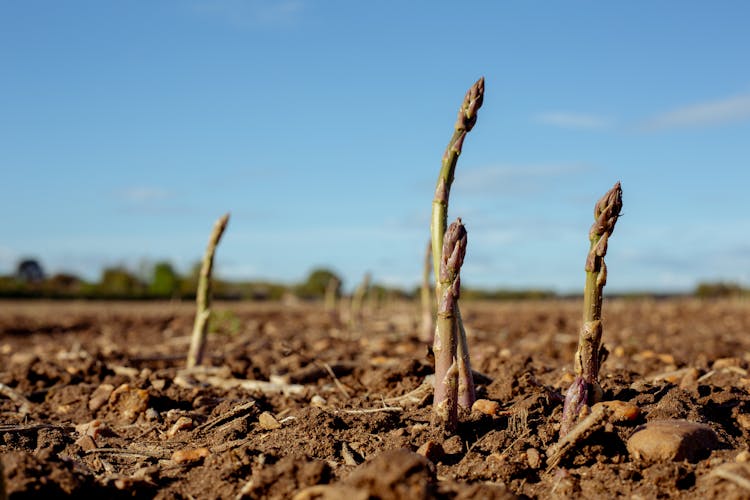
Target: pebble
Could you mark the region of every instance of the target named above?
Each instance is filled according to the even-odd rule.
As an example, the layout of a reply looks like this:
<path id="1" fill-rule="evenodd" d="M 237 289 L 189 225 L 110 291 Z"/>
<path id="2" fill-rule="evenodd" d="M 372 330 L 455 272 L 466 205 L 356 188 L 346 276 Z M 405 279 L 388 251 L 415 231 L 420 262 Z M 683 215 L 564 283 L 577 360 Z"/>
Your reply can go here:
<path id="1" fill-rule="evenodd" d="M 417 449 L 416 453 L 423 456 L 435 464 L 439 462 L 443 457 L 445 453 L 441 444 L 432 440 L 428 440 L 422 445 Z"/>
<path id="2" fill-rule="evenodd" d="M 687 460 L 693 462 L 697 461 L 719 446 L 718 437 L 711 427 L 707 425 L 683 420 L 656 420 L 639 427 L 627 441 L 627 448 L 631 456 L 637 460 L 641 459 L 649 462 L 666 461 L 678 461 Z"/>
<path id="3" fill-rule="evenodd" d="M 486 399 L 477 399 L 472 406 L 472 411 L 476 411 L 488 415 L 493 416 L 497 415 L 500 409 L 500 406 L 498 402 Z"/>
<path id="4" fill-rule="evenodd" d="M 541 464 L 541 457 L 539 451 L 534 448 L 530 448 L 526 450 L 527 462 L 532 469 L 538 469 Z"/>
<path id="5" fill-rule="evenodd" d="M 317 394 L 312 397 L 310 401 L 310 405 L 314 407 L 323 408 L 327 405 L 327 403 L 326 399 Z"/>
<path id="6" fill-rule="evenodd" d="M 738 415 L 737 416 L 737 421 L 740 426 L 744 429 L 750 429 L 750 414 L 740 414 Z"/>
<path id="7" fill-rule="evenodd" d="M 75 427 L 76 432 L 83 436 L 88 436 L 94 439 L 98 438 L 100 436 L 114 436 L 114 433 L 100 420 L 97 419 L 90 422 L 80 424 Z"/>
<path id="8" fill-rule="evenodd" d="M 114 386 L 110 384 L 101 384 L 94 390 L 89 399 L 88 403 L 88 407 L 91 411 L 95 411 L 102 407 L 108 400 L 114 389 Z"/>
<path id="9" fill-rule="evenodd" d="M 735 461 L 738 462 L 743 463 L 750 462 L 750 451 L 746 450 L 743 450 L 735 457 Z"/>
<path id="10" fill-rule="evenodd" d="M 259 416 L 258 420 L 260 425 L 263 429 L 270 430 L 274 430 L 279 428 L 282 426 L 279 422 L 271 413 L 267 412 L 262 412 Z"/>
<path id="11" fill-rule="evenodd" d="M 207 448 L 203 447 L 202 448 L 192 449 L 188 449 L 178 450 L 173 453 L 171 458 L 175 463 L 179 464 L 183 464 L 193 462 L 200 460 L 209 456 L 210 452 Z"/>
<path id="12" fill-rule="evenodd" d="M 184 430 L 192 429 L 193 425 L 193 421 L 190 417 L 180 416 L 177 420 L 167 432 L 167 436 L 171 438 L 175 436 L 179 431 Z"/>
<path id="13" fill-rule="evenodd" d="M 121 420 L 125 423 L 131 423 L 135 421 L 138 416 L 148 408 L 149 396 L 146 390 L 129 387 L 129 384 L 123 384 L 112 392 L 109 398 L 109 405 L 118 410 L 121 416 Z"/>
<path id="14" fill-rule="evenodd" d="M 611 422 L 618 423 L 632 422 L 637 420 L 640 416 L 640 410 L 638 406 L 634 404 L 617 400 L 611 400 L 613 401 L 608 401 L 597 403 L 593 406 L 592 411 L 596 411 L 597 407 L 604 407 L 609 409 L 612 413 L 610 420 Z"/>
<path id="15" fill-rule="evenodd" d="M 720 358 L 714 361 L 712 365 L 712 370 L 720 370 L 725 368 L 734 367 L 741 367 L 742 363 L 742 359 L 735 357 L 729 357 L 725 358 Z"/>

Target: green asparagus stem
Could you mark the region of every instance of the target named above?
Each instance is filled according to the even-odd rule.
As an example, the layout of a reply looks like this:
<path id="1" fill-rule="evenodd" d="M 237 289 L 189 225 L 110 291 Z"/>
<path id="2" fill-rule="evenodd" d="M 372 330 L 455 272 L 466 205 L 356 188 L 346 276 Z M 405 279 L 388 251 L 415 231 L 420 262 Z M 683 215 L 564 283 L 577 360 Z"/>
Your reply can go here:
<path id="1" fill-rule="evenodd" d="M 482 106 L 484 94 L 484 78 L 482 77 L 469 89 L 459 110 L 453 134 L 444 154 L 432 206 L 431 233 L 431 244 L 435 277 L 439 276 L 441 256 L 444 235 L 446 230 L 449 197 L 458 158 L 461 153 L 466 134 L 473 128 L 476 122 L 479 108 Z M 475 399 L 474 384 L 472 375 L 466 334 L 459 309 L 457 307 L 455 312 L 459 335 L 457 341 L 457 353 L 459 385 L 459 405 L 465 408 L 471 408 Z M 436 283 L 436 295 L 439 302 L 442 294 L 439 283 Z"/>
<path id="2" fill-rule="evenodd" d="M 457 351 L 459 331 L 457 311 L 460 292 L 460 269 L 465 256 L 467 240 L 466 230 L 460 218 L 449 227 L 445 236 L 442 250 L 440 270 L 437 281 L 441 294 L 438 304 L 435 339 L 434 344 L 435 366 L 434 411 L 440 425 L 449 433 L 454 432 L 457 426 L 458 392 L 459 388 Z"/>
<path id="3" fill-rule="evenodd" d="M 328 281 L 325 291 L 324 302 L 324 307 L 325 311 L 331 314 L 335 313 L 337 304 L 337 299 L 340 283 L 339 279 L 334 276 L 331 276 Z"/>
<path id="4" fill-rule="evenodd" d="M 350 323 L 352 327 L 359 326 L 363 318 L 364 301 L 370 287 L 370 282 L 371 278 L 370 273 L 366 273 L 363 278 L 363 279 L 355 290 L 351 300 Z"/>
<path id="5" fill-rule="evenodd" d="M 622 207 L 622 193 L 621 186 L 618 181 L 596 204 L 594 210 L 595 221 L 591 227 L 589 234 L 590 246 L 585 265 L 586 277 L 584 295 L 583 322 L 579 337 L 579 343 L 574 362 L 576 378 L 566 394 L 560 436 L 563 437 L 575 425 L 581 412 L 585 406 L 598 402 L 602 397 L 602 390 L 598 381 L 599 370 L 601 361 L 601 347 L 602 325 L 601 318 L 603 294 L 603 289 L 606 283 L 607 269 L 604 259 L 608 245 L 608 240 L 614 229 Z"/>
<path id="6" fill-rule="evenodd" d="M 423 278 L 421 288 L 421 302 L 422 314 L 420 338 L 427 343 L 432 343 L 434 340 L 434 333 L 435 323 L 434 319 L 435 311 L 435 302 L 432 298 L 432 293 L 430 280 L 432 265 L 431 259 L 432 255 L 431 243 L 429 240 L 426 249 L 423 272 Z"/>
<path id="7" fill-rule="evenodd" d="M 447 225 L 448 201 L 458 158 L 461 153 L 466 134 L 472 129 L 476 122 L 478 111 L 483 102 L 484 92 L 484 78 L 482 77 L 469 89 L 459 110 L 457 120 L 454 127 L 454 132 L 444 154 L 439 175 L 432 207 L 431 234 L 434 276 L 439 276 L 440 258 L 443 243 L 443 239 Z"/>
<path id="8" fill-rule="evenodd" d="M 186 364 L 188 368 L 201 364 L 204 350 L 210 315 L 212 271 L 215 251 L 229 220 L 228 212 L 218 220 L 214 225 L 202 262 L 196 296 L 196 303 L 197 309 L 191 341 Z"/>

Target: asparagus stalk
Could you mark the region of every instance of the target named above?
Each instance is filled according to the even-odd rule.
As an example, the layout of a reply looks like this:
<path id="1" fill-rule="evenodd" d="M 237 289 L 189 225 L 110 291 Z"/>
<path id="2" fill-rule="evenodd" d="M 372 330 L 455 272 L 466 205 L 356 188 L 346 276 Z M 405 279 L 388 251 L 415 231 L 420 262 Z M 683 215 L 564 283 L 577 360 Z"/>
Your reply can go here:
<path id="1" fill-rule="evenodd" d="M 602 310 L 603 289 L 606 283 L 607 269 L 604 259 L 608 245 L 608 240 L 614 229 L 622 207 L 622 193 L 621 186 L 618 181 L 596 204 L 594 210 L 595 221 L 589 231 L 590 248 L 585 263 L 586 276 L 584 293 L 583 322 L 579 337 L 579 342 L 574 362 L 576 377 L 566 394 L 560 433 L 561 438 L 572 429 L 585 407 L 601 400 L 602 392 L 598 379 L 602 350 L 601 342 L 602 330 L 601 314 Z"/>
<path id="2" fill-rule="evenodd" d="M 214 256 L 217 246 L 229 220 L 228 212 L 215 222 L 202 262 L 196 296 L 196 304 L 197 310 L 186 364 L 189 369 L 202 363 L 208 325 L 211 312 L 210 308 L 211 302 L 211 286 Z"/>
<path id="3" fill-rule="evenodd" d="M 331 276 L 328 281 L 326 286 L 324 300 L 324 308 L 329 314 L 333 314 L 336 310 L 338 290 L 341 283 L 337 277 Z"/>
<path id="4" fill-rule="evenodd" d="M 457 120 L 454 127 L 454 132 L 443 156 L 434 199 L 432 206 L 431 235 L 434 275 L 439 277 L 440 267 L 440 258 L 443 244 L 443 240 L 447 225 L 448 204 L 451 186 L 454 179 L 455 168 L 463 146 L 466 135 L 476 123 L 478 111 L 483 102 L 484 90 L 484 78 L 482 77 L 469 89 L 459 110 Z"/>
<path id="5" fill-rule="evenodd" d="M 352 327 L 358 326 L 362 322 L 363 316 L 364 300 L 369 290 L 371 277 L 369 272 L 364 275 L 362 280 L 354 292 L 351 300 L 350 315 L 350 323 Z"/>
<path id="6" fill-rule="evenodd" d="M 434 340 L 434 330 L 435 326 L 434 315 L 434 302 L 432 299 L 432 293 L 430 280 L 432 265 L 431 260 L 432 256 L 431 241 L 428 241 L 425 254 L 423 273 L 423 278 L 421 288 L 421 302 L 422 314 L 420 338 L 427 343 L 432 343 Z"/>
<path id="7" fill-rule="evenodd" d="M 449 197 L 458 158 L 461 153 L 466 134 L 471 131 L 476 123 L 479 108 L 482 106 L 484 94 L 484 78 L 482 77 L 468 90 L 460 108 L 454 128 L 454 132 L 444 154 L 432 206 L 431 231 L 431 243 L 434 273 L 437 278 L 440 271 L 441 253 L 443 249 L 443 241 L 446 230 Z M 455 312 L 458 328 L 457 351 L 459 386 L 459 405 L 465 408 L 471 408 L 475 399 L 474 384 L 472 375 L 466 334 L 462 320 L 460 311 L 457 307 Z M 439 303 L 443 294 L 440 283 L 436 283 L 436 295 Z"/>
<path id="8" fill-rule="evenodd" d="M 457 310 L 460 291 L 460 268 L 466 255 L 467 233 L 459 217 L 448 229 L 444 239 L 437 283 L 441 293 L 438 303 L 435 339 L 434 344 L 435 368 L 434 412 L 439 422 L 449 434 L 454 432 L 457 425 L 459 380 L 457 352 L 459 331 Z"/>

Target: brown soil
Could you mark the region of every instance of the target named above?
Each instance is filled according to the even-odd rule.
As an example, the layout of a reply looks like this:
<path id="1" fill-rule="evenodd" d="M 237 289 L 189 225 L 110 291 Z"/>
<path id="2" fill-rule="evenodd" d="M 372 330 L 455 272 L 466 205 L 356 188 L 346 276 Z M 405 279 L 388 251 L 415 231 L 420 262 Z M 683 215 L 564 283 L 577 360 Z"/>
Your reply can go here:
<path id="1" fill-rule="evenodd" d="M 610 353 L 601 371 L 604 399 L 630 402 L 640 408 L 640 417 L 599 426 L 550 468 L 546 451 L 558 441 L 562 394 L 570 383 L 581 303 L 568 301 L 462 304 L 474 368 L 489 378 L 478 383 L 478 396 L 499 403 L 498 414 L 464 413 L 457 435 L 445 440 L 431 426 L 431 395 L 425 380 L 433 372 L 426 345 L 418 339 L 417 310 L 413 304 L 397 304 L 369 312 L 356 328 L 314 305 L 220 304 L 208 348 L 210 369 L 183 371 L 193 316 L 191 303 L 119 304 L 0 302 L 0 430 L 0 452 L 10 498 L 62 497 L 225 498 L 398 498 L 623 497 L 747 498 L 748 438 L 750 434 L 750 376 L 750 303 L 734 301 L 702 302 L 690 300 L 648 301 L 615 300 L 605 303 L 604 341 Z M 719 449 L 707 451 L 694 461 L 644 463 L 631 457 L 624 444 L 639 424 L 658 419 L 684 419 L 708 424 L 719 435 Z M 413 452 L 429 442 L 428 458 Z M 715 472 L 734 470 L 734 479 Z M 272 382 L 252 388 L 249 381 Z"/>

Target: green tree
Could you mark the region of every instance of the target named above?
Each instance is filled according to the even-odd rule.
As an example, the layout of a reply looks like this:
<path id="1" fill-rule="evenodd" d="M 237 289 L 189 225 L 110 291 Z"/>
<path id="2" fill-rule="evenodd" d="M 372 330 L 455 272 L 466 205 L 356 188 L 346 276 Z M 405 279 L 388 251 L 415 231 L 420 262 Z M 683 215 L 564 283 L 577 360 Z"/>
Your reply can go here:
<path id="1" fill-rule="evenodd" d="M 179 293 L 181 278 L 169 262 L 163 261 L 156 263 L 153 267 L 152 274 L 149 286 L 149 293 L 156 296 L 167 298 L 174 296 Z"/>
<path id="2" fill-rule="evenodd" d="M 329 269 L 325 268 L 316 268 L 311 271 L 305 282 L 296 287 L 296 292 L 300 297 L 307 298 L 323 298 L 330 281 L 334 279 L 338 280 L 338 285 L 336 289 L 336 296 L 340 296 L 342 283 L 342 279 Z"/>
<path id="3" fill-rule="evenodd" d="M 121 266 L 104 268 L 98 287 L 99 292 L 105 296 L 132 297 L 139 296 L 144 287 L 134 274 Z"/>

